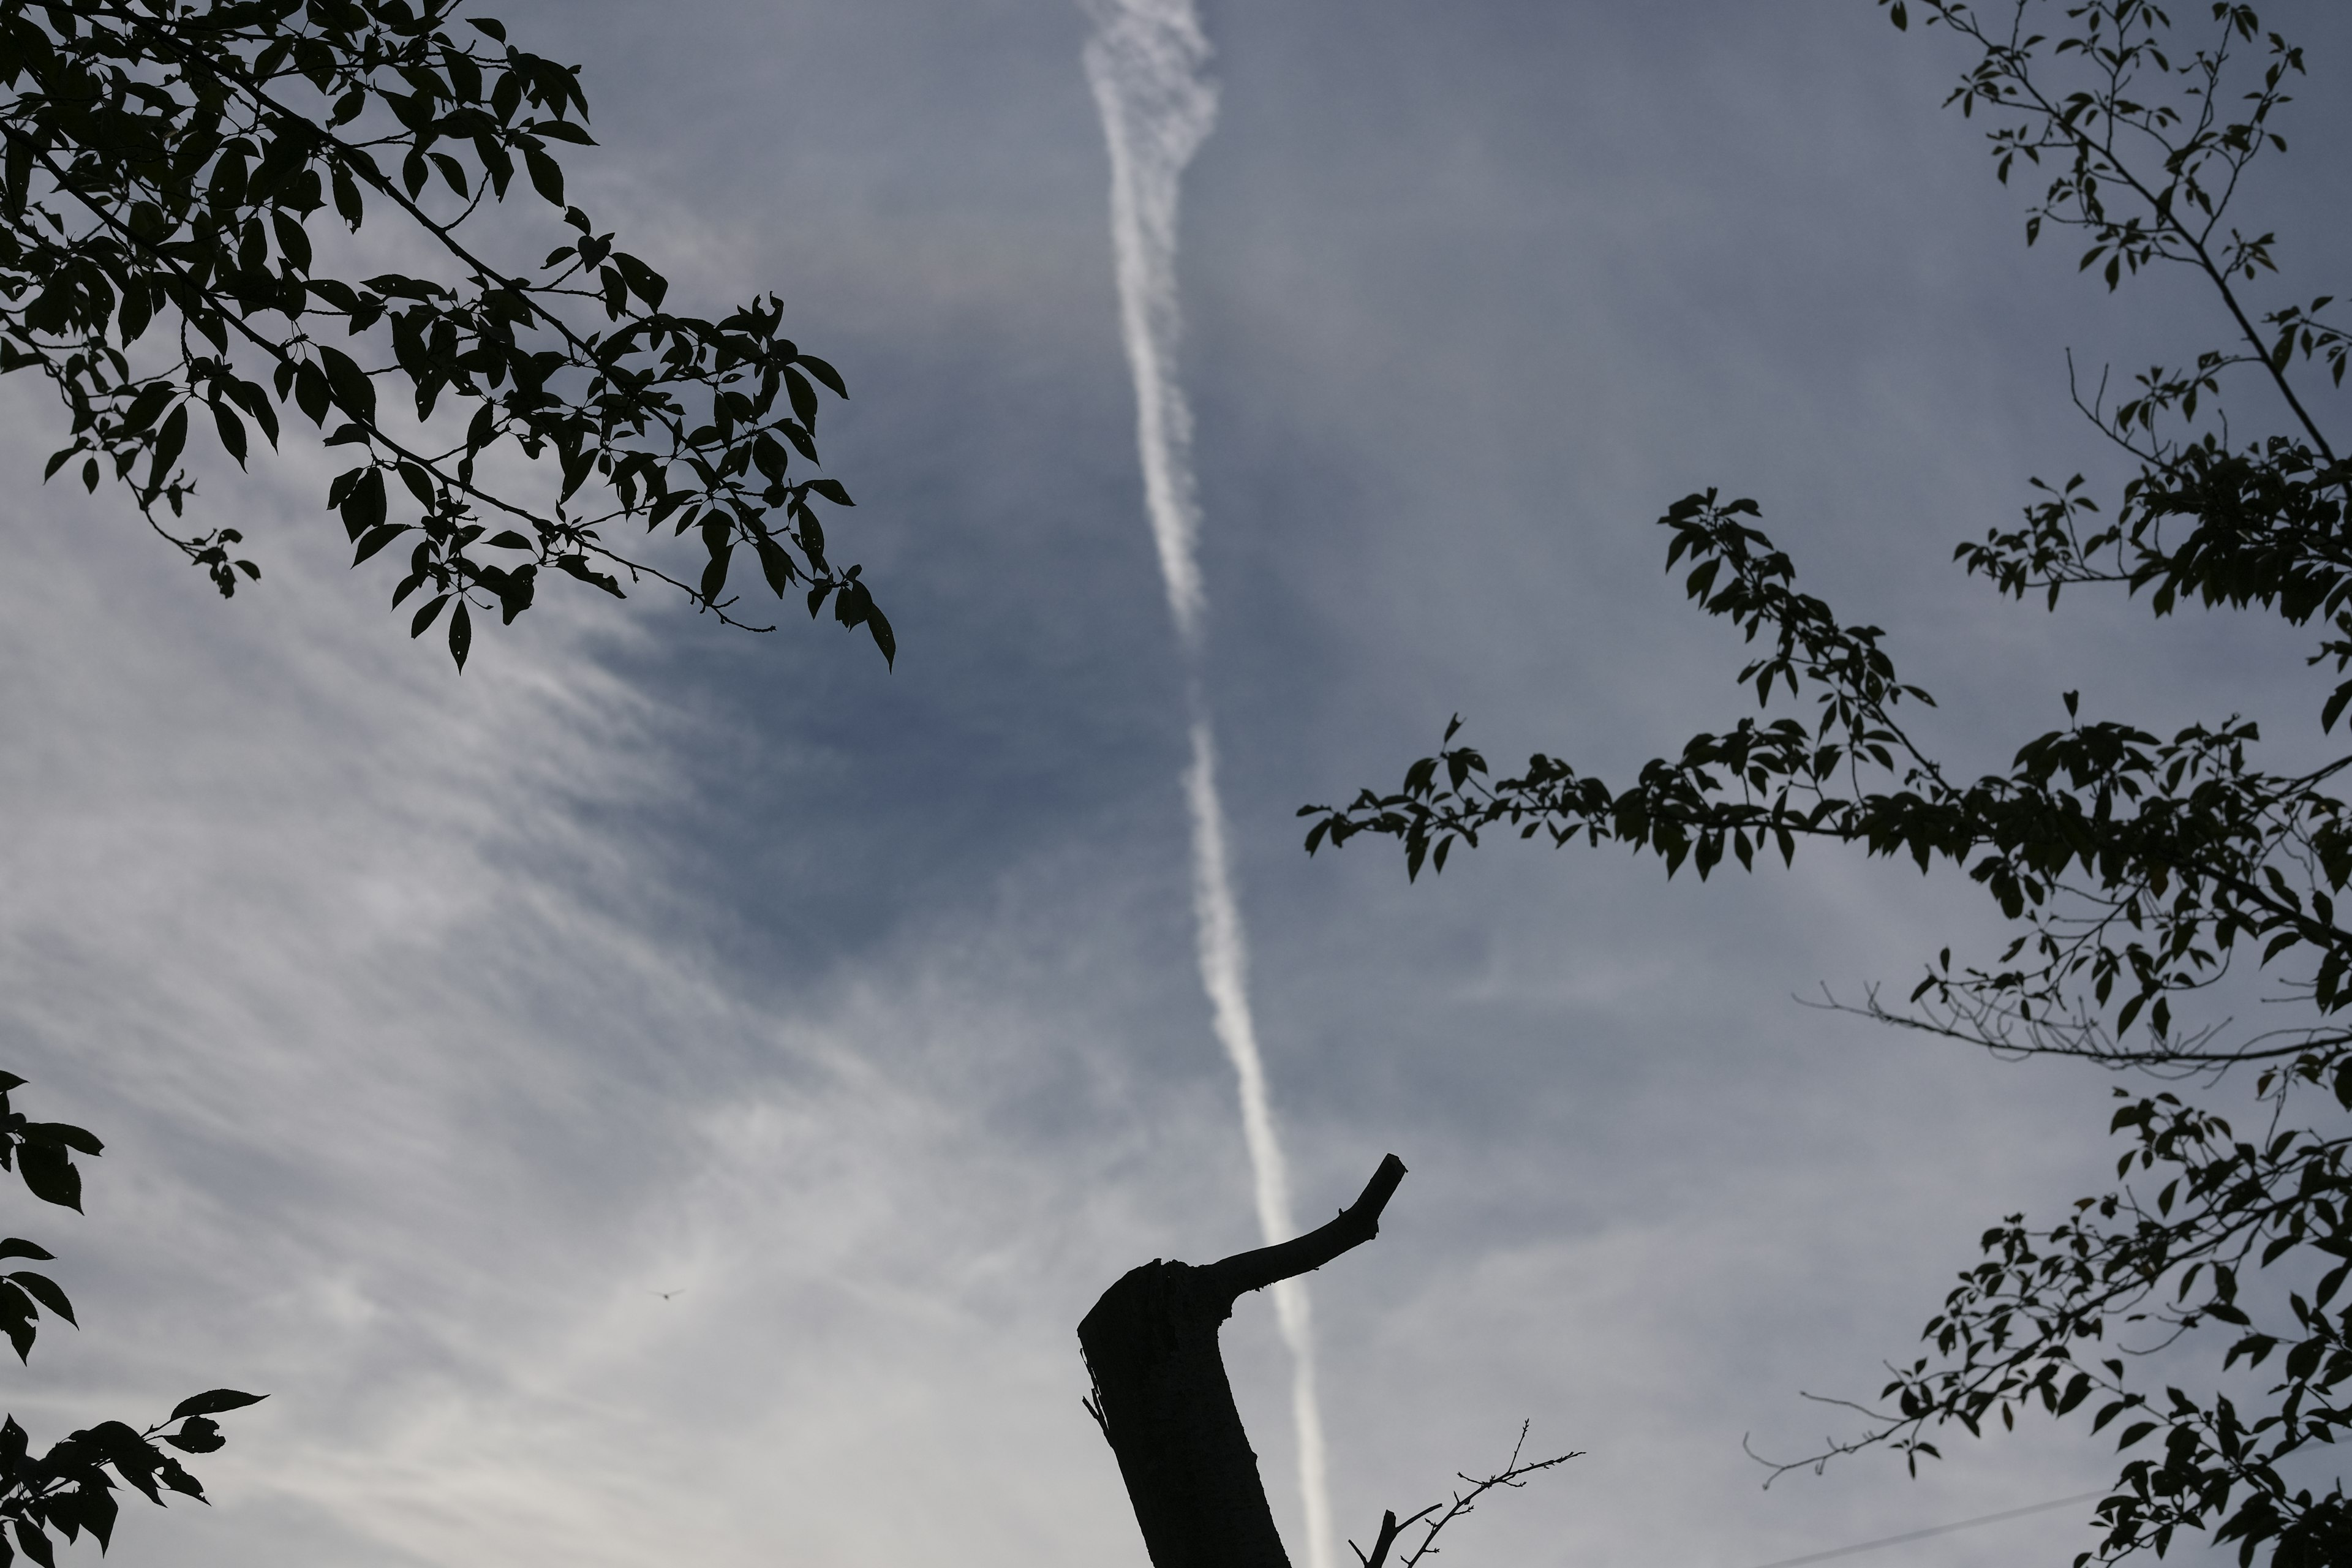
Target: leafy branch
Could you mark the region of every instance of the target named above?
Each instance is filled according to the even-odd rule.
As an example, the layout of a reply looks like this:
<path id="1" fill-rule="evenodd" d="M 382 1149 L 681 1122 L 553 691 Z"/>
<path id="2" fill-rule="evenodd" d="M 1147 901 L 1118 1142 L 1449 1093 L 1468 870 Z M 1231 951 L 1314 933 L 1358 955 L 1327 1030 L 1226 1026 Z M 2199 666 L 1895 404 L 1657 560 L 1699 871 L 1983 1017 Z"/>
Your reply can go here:
<path id="1" fill-rule="evenodd" d="M 258 1403 L 264 1396 L 219 1388 L 183 1400 L 165 1419 L 142 1428 L 114 1420 L 79 1429 L 36 1456 L 26 1433 L 12 1415 L 0 1419 L 0 1568 L 6 1568 L 19 1551 L 42 1568 L 55 1568 L 53 1531 L 70 1543 L 87 1531 L 105 1549 L 120 1513 L 115 1487 L 121 1482 L 160 1507 L 167 1491 L 205 1501 L 201 1485 L 167 1448 L 188 1454 L 212 1453 L 226 1444 L 215 1416 Z M 35 1197 L 79 1211 L 82 1182 L 73 1156 L 97 1157 L 103 1150 L 100 1139 L 77 1125 L 32 1121 L 9 1105 L 9 1096 L 26 1080 L 0 1071 L 0 1170 L 15 1170 Z M 40 1310 L 73 1325 L 76 1318 L 67 1295 L 45 1275 L 19 1268 L 0 1278 L 0 1325 L 22 1360 L 26 1360 L 37 1337 Z M 12 1237 L 0 1241 L 0 1259 L 50 1260 L 54 1256 L 37 1244 Z"/>
<path id="2" fill-rule="evenodd" d="M 1869 854 L 1959 868 L 2025 929 L 1991 964 L 1955 968 L 1946 949 L 1910 999 L 1945 1009 L 1918 1021 L 2000 1047 L 2158 1066 L 2215 1059 L 2210 1035 L 2175 1023 L 2176 999 L 2218 983 L 2244 943 L 2259 944 L 2261 967 L 2303 960 L 2292 978 L 2326 1014 L 2352 997 L 2352 934 L 2335 921 L 2335 900 L 2352 875 L 2352 828 L 2327 784 L 2346 761 L 2296 777 L 2264 774 L 2247 763 L 2257 727 L 2241 721 L 2184 729 L 2168 741 L 2124 723 L 2082 721 L 2068 693 L 2069 726 L 2026 742 L 2006 773 L 1958 783 L 1913 739 L 1898 706 L 1933 699 L 1900 679 L 1877 627 L 1844 626 L 1824 602 L 1796 591 L 1791 561 L 1746 521 L 1757 507 L 1706 492 L 1681 500 L 1660 521 L 1673 532 L 1669 561 L 1687 560 L 1689 596 L 1768 647 L 1738 673 L 1761 707 L 1811 691 L 1814 721 L 1741 719 L 1731 731 L 1695 735 L 1677 757 L 1654 759 L 1622 789 L 1541 752 L 1517 776 L 1494 778 L 1479 751 L 1454 745 L 1414 763 L 1395 793 L 1363 791 L 1347 806 L 1309 805 L 1308 852 L 1368 832 L 1402 840 L 1411 875 L 1496 828 L 1564 846 L 1613 840 L 1658 856 L 1671 875 L 1687 861 L 1705 878 L 1728 855 L 1748 868 L 1762 847 L 1792 860 L 1801 839 L 1856 843 Z"/>
<path id="3" fill-rule="evenodd" d="M 2067 722 L 2019 746 L 2005 771 L 1969 778 L 1932 755 L 1909 724 L 1928 694 L 1900 679 L 1878 627 L 1849 625 L 1795 585 L 1794 565 L 1753 522 L 1759 507 L 1708 490 L 1679 500 L 1661 520 L 1689 598 L 1759 647 L 1738 678 L 1759 707 L 1811 700 L 1810 716 L 1749 717 L 1648 763 L 1622 788 L 1538 752 L 1516 776 L 1496 776 L 1454 723 L 1395 790 L 1307 808 L 1308 852 L 1368 833 L 1399 841 L 1410 877 L 1494 831 L 1564 845 L 1613 841 L 1699 872 L 1822 839 L 1966 874 L 2016 930 L 1998 957 L 1970 964 L 1942 950 L 1902 1004 L 1822 1004 L 2013 1055 L 2062 1055 L 2208 1081 L 2248 1067 L 2267 1123 L 2256 1136 L 2171 1091 L 2121 1097 L 2109 1131 L 2130 1140 L 2111 1191 L 2084 1198 L 2055 1226 L 2007 1216 L 1924 1331 L 1926 1354 L 1896 1367 L 1875 1402 L 1827 1401 L 1862 1415 L 1863 1432 L 1774 1473 L 1872 1448 L 1937 1458 L 1931 1429 L 2008 1427 L 2026 1409 L 2116 1428 L 2122 1468 L 2098 1512 L 2106 1534 L 2077 1564 L 2167 1550 L 2186 1531 L 2288 1568 L 2352 1561 L 2352 1505 L 2340 1480 L 2305 1484 L 2315 1453 L 2352 1426 L 2352 1142 L 2340 1126 L 2352 1103 L 2352 935 L 2336 909 L 2352 875 L 2352 826 L 2336 790 L 2352 755 L 2286 774 L 2256 766 L 2257 726 L 2236 716 L 2161 736 L 2122 721 L 2083 720 L 2076 692 L 2063 693 Z M 2229 226 L 2228 210 L 2254 159 L 2286 148 L 2274 122 L 2305 58 L 2243 5 L 2215 4 L 2204 42 L 2177 46 L 2168 13 L 2145 0 L 2074 0 L 2051 37 L 2043 0 L 2015 0 L 1997 27 L 1965 5 L 1923 0 L 1927 19 L 1968 40 L 1977 56 L 1948 100 L 1988 114 L 1997 176 L 2047 162 L 2054 174 L 2028 213 L 2029 243 L 2047 228 L 2081 230 L 2109 289 L 2157 263 L 2188 266 L 2209 284 L 2236 338 L 2182 369 L 2151 368 L 2113 404 L 2105 374 L 2076 406 L 2139 467 L 2108 512 L 2078 478 L 2037 487 L 2021 525 L 1958 547 L 1956 560 L 2011 596 L 2098 581 L 2141 592 L 2158 616 L 2190 602 L 2325 627 L 2309 660 L 2340 678 L 2317 714 L 2324 735 L 2352 704 L 2351 462 L 2337 457 L 2315 395 L 2340 384 L 2352 340 L 2329 316 L 2332 296 L 2261 309 L 2250 288 L 2276 268 L 2276 236 Z M 2229 1335 L 2213 1389 L 2144 1388 L 2134 1362 L 2218 1326 Z M 2251 1032 L 2188 1007 L 2247 963 L 2299 1022 Z M 2251 376 L 2278 396 L 2283 429 L 2234 440 L 2223 396 Z M 2263 46 L 2257 80 L 2242 80 L 2243 46 Z M 2244 1373 L 2274 1366 L 2277 1381 L 2249 1395 Z"/>
<path id="4" fill-rule="evenodd" d="M 2094 1434 L 2119 1422 L 2116 1450 L 2132 1454 L 2097 1512 L 2107 1533 L 2099 1554 L 2109 1559 L 2147 1548 L 2163 1553 L 2181 1529 L 2210 1529 L 2217 1544 L 2239 1543 L 2242 1563 L 2268 1543 L 2278 1564 L 2338 1561 L 2352 1518 L 2340 1480 L 2317 1493 L 2290 1479 L 2286 1462 L 2352 1427 L 2352 1308 L 2329 1312 L 2352 1270 L 2352 1140 L 2283 1125 L 2284 1090 L 2290 1079 L 2315 1080 L 2307 1060 L 2263 1074 L 2274 1114 L 2260 1137 L 2239 1139 L 2225 1120 L 2168 1093 L 2136 1098 L 2120 1089 L 2112 1128 L 2134 1140 L 2116 1170 L 2159 1184 L 2151 1198 L 2131 1184 L 2076 1203 L 2074 1218 L 2037 1231 L 2014 1214 L 1982 1237 L 1983 1261 L 1966 1273 L 1923 1332 L 1934 1354 L 1896 1368 L 1875 1405 L 1827 1399 L 1868 1419 L 1866 1432 L 1801 1460 L 1769 1463 L 1774 1477 L 1882 1445 L 1904 1456 L 1909 1468 L 1941 1455 L 1925 1429 L 1950 1422 L 1975 1435 L 2032 1406 L 2057 1417 L 2088 1407 Z M 2174 1386 L 2157 1396 L 2134 1386 L 2127 1364 L 2210 1322 L 2236 1331 L 2221 1369 L 2276 1362 L 2281 1375 L 2254 1412 L 2221 1394 L 2200 1400 Z M 2240 1280 L 2305 1247 L 2320 1255 L 2325 1270 L 2307 1291 L 2287 1291 L 2283 1318 L 2262 1320 Z"/>
<path id="5" fill-rule="evenodd" d="M 847 395 L 839 373 L 782 334 L 781 301 L 764 296 L 712 321 L 667 310 L 668 281 L 568 202 L 556 147 L 593 145 L 577 71 L 514 46 L 499 21 L 468 16 L 469 37 L 454 34 L 459 0 L 0 0 L 0 371 L 37 369 L 67 408 L 72 439 L 47 466 L 125 484 L 148 521 L 228 594 L 258 572 L 233 527 L 187 533 L 179 522 L 196 486 L 183 465 L 192 422 L 207 414 L 222 449 L 243 466 L 255 427 L 275 447 L 288 402 L 357 459 L 328 490 L 359 563 L 400 544 L 408 560 L 392 603 L 420 595 L 412 637 L 440 621 L 462 668 L 478 609 L 512 623 L 550 570 L 618 596 L 626 580 L 667 583 L 728 625 L 749 626 L 729 584 L 738 554 L 752 558 L 768 588 L 867 631 L 887 658 L 896 638 L 856 565 L 835 568 L 815 503 L 853 504 L 840 482 L 795 471 L 814 463 L 821 391 Z M 313 235 L 329 206 L 353 235 L 375 205 L 415 234 L 447 265 L 436 275 L 339 276 L 321 258 L 346 247 Z M 562 218 L 563 239 L 534 268 L 491 260 L 478 220 L 519 191 L 515 176 Z M 699 571 L 674 571 L 610 538 L 622 523 L 699 542 Z M 489 477 L 509 445 L 528 463 L 552 458 L 551 481 L 534 496 Z"/>

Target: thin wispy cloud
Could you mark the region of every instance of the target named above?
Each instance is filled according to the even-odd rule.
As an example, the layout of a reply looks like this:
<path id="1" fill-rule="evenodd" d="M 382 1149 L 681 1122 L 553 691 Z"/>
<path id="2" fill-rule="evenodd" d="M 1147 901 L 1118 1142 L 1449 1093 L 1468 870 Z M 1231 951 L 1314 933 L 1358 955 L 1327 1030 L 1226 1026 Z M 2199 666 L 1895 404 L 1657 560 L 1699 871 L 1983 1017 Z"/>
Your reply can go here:
<path id="1" fill-rule="evenodd" d="M 860 504 L 836 532 L 900 623 L 898 668 L 788 603 L 772 638 L 727 638 L 673 602 L 554 596 L 454 674 L 320 510 L 339 449 L 204 474 L 199 520 L 244 528 L 265 578 L 224 605 L 110 494 L 37 482 L 60 432 L 35 387 L 0 380 L 0 1021 L 26 1108 L 98 1131 L 86 1219 L 17 1200 L 5 1228 L 51 1245 L 84 1327 L 44 1335 L 5 1402 L 38 1440 L 221 1384 L 269 1393 L 199 1462 L 213 1508 L 126 1509 L 110 1563 L 522 1568 L 1142 1564 L 1116 1462 L 1087 1415 L 1075 1325 L 1108 1282 L 1143 1258 L 1236 1252 L 1351 1196 L 1383 1148 L 1414 1168 L 1382 1226 L 1313 1301 L 1336 1549 L 1503 1457 L 1518 1425 L 1589 1458 L 1448 1531 L 1448 1562 L 1744 1568 L 2083 1490 L 2105 1468 L 2075 1424 L 1955 1445 L 1916 1482 L 1867 1461 L 1762 1490 L 1739 1440 L 1786 1454 L 1840 1428 L 1796 1394 L 1874 1390 L 2000 1214 L 2053 1212 L 2112 1180 L 2105 1077 L 2002 1065 L 1803 1010 L 1818 981 L 1906 991 L 1923 955 L 2000 940 L 1975 887 L 1836 856 L 1701 885 L 1615 856 L 1497 841 L 1412 886 L 1377 848 L 1300 856 L 1295 805 L 1393 780 L 1459 707 L 1498 766 L 1540 745 L 1612 776 L 1739 715 L 1738 635 L 1689 612 L 1645 520 L 1695 485 L 1758 496 L 1810 589 L 1889 633 L 1962 751 L 2000 765 L 2021 712 L 2062 721 L 2052 669 L 2117 718 L 2316 712 L 2326 672 L 2136 605 L 2051 616 L 1961 586 L 1950 545 L 2012 521 L 2024 476 L 2078 465 L 2060 348 L 2145 364 L 2165 347 L 2103 348 L 2105 290 L 2019 247 L 2016 208 L 1955 118 L 1936 44 L 1842 8 L 1431 6 L 1410 0 L 1082 9 L 1064 0 L 512 0 L 488 9 L 585 66 L 599 142 L 567 163 L 588 209 L 672 273 L 684 310 L 778 287 L 797 336 L 849 376 L 824 451 Z M 1276 1306 L 1223 1329 L 1231 1380 L 1286 1537 L 1308 1568 L 1296 1317 Z M 2094 1537 L 2063 1510 L 1924 1543 L 1936 1568 L 2066 1563 Z M 1079 53 L 1125 17 L 1166 57 L 1158 97 L 1111 121 Z M 2327 162 L 2335 103 L 2298 103 L 2281 187 Z M 1104 138 L 1124 160 L 1127 251 L 1104 246 Z"/>

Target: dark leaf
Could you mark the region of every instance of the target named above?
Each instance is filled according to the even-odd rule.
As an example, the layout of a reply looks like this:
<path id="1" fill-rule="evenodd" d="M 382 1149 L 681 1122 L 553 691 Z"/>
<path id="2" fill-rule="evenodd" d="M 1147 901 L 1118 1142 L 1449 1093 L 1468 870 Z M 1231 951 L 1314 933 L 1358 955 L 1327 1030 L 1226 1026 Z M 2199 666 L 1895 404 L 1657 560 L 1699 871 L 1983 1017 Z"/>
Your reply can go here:
<path id="1" fill-rule="evenodd" d="M 766 582 L 780 599 L 799 575 L 787 552 L 763 530 L 755 536 L 755 547 Z"/>
<path id="2" fill-rule="evenodd" d="M 361 537 L 357 543 L 352 563 L 354 566 L 365 561 L 408 530 L 405 525 L 382 524 L 371 529 Z"/>
<path id="3" fill-rule="evenodd" d="M 42 1201 L 79 1211 L 81 1205 L 81 1180 L 68 1152 L 61 1146 L 26 1143 L 17 1151 L 16 1161 L 19 1174 L 32 1194 Z"/>
<path id="4" fill-rule="evenodd" d="M 297 405 L 315 424 L 323 425 L 331 407 L 331 388 L 327 376 L 314 362 L 304 361 L 297 368 L 293 384 L 293 392 Z"/>
<path id="5" fill-rule="evenodd" d="M 327 382 L 333 393 L 336 404 L 354 418 L 364 424 L 373 424 L 374 417 L 376 402 L 373 384 L 348 356 L 331 347 L 320 345 L 318 352 Z"/>
<path id="6" fill-rule="evenodd" d="M 386 492 L 382 469 L 371 468 L 362 472 L 341 503 L 340 510 L 348 534 L 356 542 L 370 531 L 384 525 L 387 509 Z"/>
<path id="7" fill-rule="evenodd" d="M 527 147 L 524 151 L 524 160 L 527 173 L 535 190 L 551 204 L 562 205 L 564 198 L 564 181 L 561 169 L 553 159 L 539 149 Z"/>
<path id="8" fill-rule="evenodd" d="M 797 363 L 837 395 L 846 400 L 848 396 L 844 381 L 835 369 L 828 363 L 816 357 L 803 354 L 798 357 Z"/>
<path id="9" fill-rule="evenodd" d="M 101 1156 L 104 1147 L 102 1142 L 89 1131 L 77 1125 L 57 1122 L 25 1122 L 19 1129 L 19 1135 L 28 1142 L 64 1147 L 92 1157 Z M 240 536 L 231 531 L 222 536 L 233 542 Z"/>
<path id="10" fill-rule="evenodd" d="M 224 448 L 242 468 L 246 466 L 247 451 L 247 435 L 241 419 L 224 403 L 216 403 L 212 405 L 219 438 Z"/>
<path id="11" fill-rule="evenodd" d="M 206 1417 L 191 1418 L 179 1433 L 164 1435 L 163 1441 L 185 1452 L 202 1454 L 215 1451 L 225 1446 L 226 1438 L 222 1436 L 217 1423 Z"/>
<path id="12" fill-rule="evenodd" d="M 173 406 L 163 421 L 152 446 L 152 487 L 160 487 L 169 479 L 185 445 L 188 430 L 187 405 L 182 403 Z"/>
<path id="13" fill-rule="evenodd" d="M 76 1321 L 68 1299 L 58 1286 L 45 1276 L 30 1271 L 17 1271 L 7 1275 L 8 1280 L 21 1288 L 50 1311 L 70 1324 Z"/>
<path id="14" fill-rule="evenodd" d="M 551 563 L 568 574 L 599 588 L 617 598 L 625 596 L 617 579 L 606 574 L 600 573 L 588 566 L 584 557 L 577 555 L 562 555 L 555 558 Z"/>
<path id="15" fill-rule="evenodd" d="M 184 1399 L 174 1406 L 167 1420 L 176 1422 L 191 1417 L 215 1415 L 261 1403 L 268 1395 L 257 1395 L 229 1389 L 215 1389 Z"/>

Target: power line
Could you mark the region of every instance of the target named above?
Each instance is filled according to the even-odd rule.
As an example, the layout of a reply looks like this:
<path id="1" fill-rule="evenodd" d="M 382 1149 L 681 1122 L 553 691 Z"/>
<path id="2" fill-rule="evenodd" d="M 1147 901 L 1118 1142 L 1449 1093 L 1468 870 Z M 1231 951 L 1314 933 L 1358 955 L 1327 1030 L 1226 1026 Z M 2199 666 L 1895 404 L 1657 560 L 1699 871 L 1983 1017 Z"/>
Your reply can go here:
<path id="1" fill-rule="evenodd" d="M 2102 1489 L 1888 1537 L 1761 1564 L 1758 1568 L 1796 1568 L 1898 1544 L 1906 1543 L 2077 1504 L 2107 1496 L 2107 1489 Z"/>

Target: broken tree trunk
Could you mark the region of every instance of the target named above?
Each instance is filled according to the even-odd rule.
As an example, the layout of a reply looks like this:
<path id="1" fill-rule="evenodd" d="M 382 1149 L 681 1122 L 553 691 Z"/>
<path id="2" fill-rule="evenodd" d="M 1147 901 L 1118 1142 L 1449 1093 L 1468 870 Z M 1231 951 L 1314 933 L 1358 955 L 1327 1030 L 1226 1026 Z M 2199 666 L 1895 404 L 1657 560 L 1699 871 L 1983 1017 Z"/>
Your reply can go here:
<path id="1" fill-rule="evenodd" d="M 1312 1270 L 1377 1236 L 1379 1217 L 1407 1170 L 1394 1154 L 1388 1154 L 1354 1205 L 1315 1232 L 1202 1267 L 1160 1259 L 1132 1270 L 1109 1288 L 1078 1326 L 1078 1337 L 1095 1387 L 1090 1407 L 1115 1452 L 1154 1568 L 1289 1568 L 1218 1351 L 1217 1332 L 1240 1295 Z"/>

